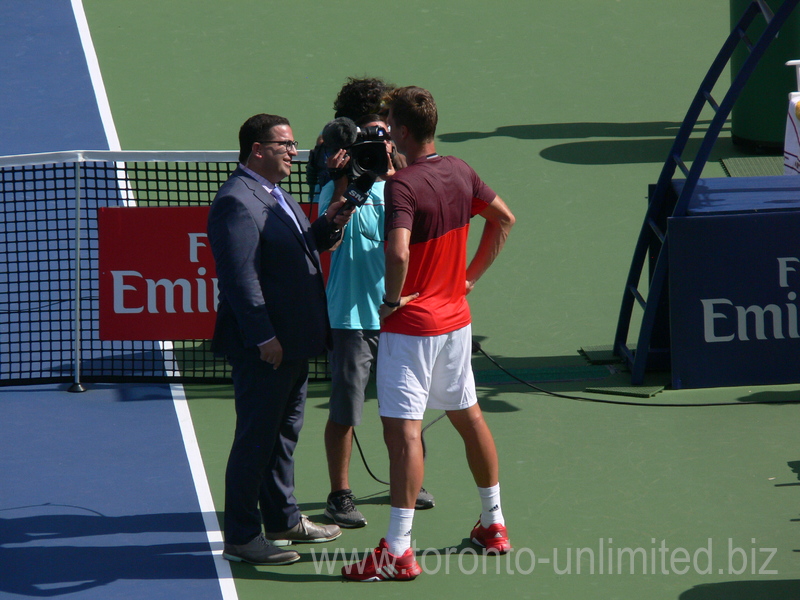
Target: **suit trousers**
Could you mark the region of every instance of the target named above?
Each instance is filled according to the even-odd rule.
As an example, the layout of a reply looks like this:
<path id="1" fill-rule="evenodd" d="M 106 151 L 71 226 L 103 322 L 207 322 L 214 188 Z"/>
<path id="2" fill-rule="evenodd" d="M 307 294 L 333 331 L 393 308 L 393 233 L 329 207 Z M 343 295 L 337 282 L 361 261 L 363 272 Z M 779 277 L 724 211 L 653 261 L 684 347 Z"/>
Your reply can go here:
<path id="1" fill-rule="evenodd" d="M 224 519 L 225 542 L 233 544 L 246 544 L 262 532 L 262 522 L 266 532 L 280 532 L 294 527 L 300 521 L 300 512 L 294 494 L 294 463 L 293 454 L 302 428 L 307 391 L 308 359 L 284 360 L 277 370 L 260 359 L 258 352 L 243 352 L 227 358 L 232 368 L 236 414 L 236 426 L 234 439 L 227 465 Z"/>

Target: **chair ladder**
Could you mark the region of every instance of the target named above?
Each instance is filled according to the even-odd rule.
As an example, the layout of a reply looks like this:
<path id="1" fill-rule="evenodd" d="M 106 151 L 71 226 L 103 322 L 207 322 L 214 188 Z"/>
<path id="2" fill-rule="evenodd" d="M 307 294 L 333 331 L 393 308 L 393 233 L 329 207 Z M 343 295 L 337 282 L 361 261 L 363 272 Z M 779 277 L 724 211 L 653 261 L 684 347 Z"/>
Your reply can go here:
<path id="1" fill-rule="evenodd" d="M 663 294 L 668 275 L 668 244 L 667 219 L 672 216 L 684 216 L 706 162 L 736 100 L 764 53 L 800 0 L 785 0 L 774 13 L 764 0 L 755 0 L 750 3 L 724 43 L 702 82 L 689 108 L 672 146 L 657 183 L 652 191 L 644 220 L 635 249 L 623 296 L 614 344 L 614 355 L 621 357 L 631 371 L 631 384 L 642 385 L 648 364 L 666 364 L 669 359 L 669 324 L 667 296 Z M 749 52 L 721 102 L 717 103 L 711 93 L 740 42 L 744 44 Z M 684 157 L 687 144 L 696 128 L 699 116 L 707 104 L 715 112 L 689 168 Z M 628 335 L 635 302 L 644 310 L 635 349 L 628 346 Z M 754 45 L 746 33 L 751 23 L 761 14 L 768 24 Z M 646 297 L 639 289 L 646 258 L 651 254 L 649 284 Z M 681 192 L 677 197 L 672 188 L 673 176 L 678 168 L 686 179 Z"/>

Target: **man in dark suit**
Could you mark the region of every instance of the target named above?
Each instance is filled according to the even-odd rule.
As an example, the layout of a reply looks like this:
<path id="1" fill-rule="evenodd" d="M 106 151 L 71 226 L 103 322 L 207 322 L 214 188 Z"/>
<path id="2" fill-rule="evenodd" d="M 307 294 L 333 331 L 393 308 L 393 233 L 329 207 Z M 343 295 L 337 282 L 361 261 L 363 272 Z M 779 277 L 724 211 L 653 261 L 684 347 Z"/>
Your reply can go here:
<path id="1" fill-rule="evenodd" d="M 309 358 L 323 353 L 328 345 L 329 329 L 324 285 L 318 252 L 330 248 L 339 238 L 350 214 L 338 214 L 343 202 L 335 203 L 312 224 L 292 197 L 276 185 L 290 174 L 297 147 L 289 122 L 281 116 L 262 114 L 249 118 L 239 130 L 240 166 L 219 190 L 209 211 L 208 234 L 216 265 L 219 288 L 218 316 L 211 350 L 226 356 L 231 365 L 237 418 L 235 435 L 227 466 L 224 523 L 225 544 L 223 556 L 229 560 L 261 564 L 288 564 L 301 558 L 297 552 L 280 548 L 289 544 L 323 542 L 337 538 L 342 533 L 336 525 L 317 525 L 300 513 L 294 494 L 294 452 L 302 425 L 306 395 Z"/>

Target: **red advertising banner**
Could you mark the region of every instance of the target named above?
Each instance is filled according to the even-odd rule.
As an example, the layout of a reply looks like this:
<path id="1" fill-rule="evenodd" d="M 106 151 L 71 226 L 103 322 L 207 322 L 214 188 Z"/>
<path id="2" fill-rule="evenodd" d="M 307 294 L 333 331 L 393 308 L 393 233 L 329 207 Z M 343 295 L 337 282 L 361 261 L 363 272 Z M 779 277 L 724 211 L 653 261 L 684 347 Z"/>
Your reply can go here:
<path id="1" fill-rule="evenodd" d="M 100 208 L 98 217 L 99 237 L 99 302 L 100 314 L 99 331 L 101 340 L 165 340 L 208 339 L 212 337 L 216 315 L 217 285 L 214 263 L 206 232 L 209 206 L 189 207 L 166 206 L 162 207 L 116 207 Z"/>

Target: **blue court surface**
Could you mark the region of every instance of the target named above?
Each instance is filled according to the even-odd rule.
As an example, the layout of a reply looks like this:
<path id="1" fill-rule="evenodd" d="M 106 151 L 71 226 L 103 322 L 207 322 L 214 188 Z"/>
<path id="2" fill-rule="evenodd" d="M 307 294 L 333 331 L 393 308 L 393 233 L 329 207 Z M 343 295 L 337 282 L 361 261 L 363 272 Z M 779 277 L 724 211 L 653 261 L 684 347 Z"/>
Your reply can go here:
<path id="1" fill-rule="evenodd" d="M 0 411 L 4 422 L 0 448 L 0 598 L 48 597 L 66 595 L 70 598 L 178 598 L 211 599 L 222 597 L 215 567 L 169 385 L 114 386 L 95 385 L 83 394 L 71 394 L 62 386 L 35 386 L 0 388 Z"/>
<path id="2" fill-rule="evenodd" d="M 90 391 L 73 395 L 63 386 L 0 387 L 2 426 L 0 438 L 0 599 L 65 596 L 72 599 L 147 598 L 219 599 L 223 595 L 206 523 L 216 524 L 216 515 L 202 513 L 170 385 L 93 385 Z M 0 48 L 4 57 L 0 69 L 1 155 L 76 149 L 109 149 L 116 135 L 101 118 L 103 97 L 96 95 L 90 72 L 91 53 L 85 52 L 80 35 L 81 6 L 65 0 L 3 0 L 0 4 Z"/>
<path id="3" fill-rule="evenodd" d="M 2 118 L 0 141 L 0 155 L 20 154 L 79 149 L 109 149 L 77 25 L 69 0 L 3 0 L 0 4 L 0 46 L 3 58 L 0 62 L 0 114 Z"/>

